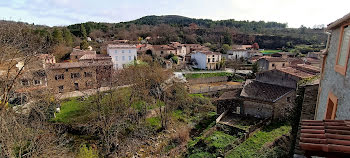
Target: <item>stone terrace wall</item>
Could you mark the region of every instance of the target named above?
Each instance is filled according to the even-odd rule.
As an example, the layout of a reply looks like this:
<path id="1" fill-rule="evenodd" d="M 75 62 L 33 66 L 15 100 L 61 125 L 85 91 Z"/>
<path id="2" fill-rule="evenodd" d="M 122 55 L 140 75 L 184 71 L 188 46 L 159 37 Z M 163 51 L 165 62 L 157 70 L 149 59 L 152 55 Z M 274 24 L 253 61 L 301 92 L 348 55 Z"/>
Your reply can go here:
<path id="1" fill-rule="evenodd" d="M 187 79 L 187 81 L 191 84 L 200 84 L 209 83 L 220 82 L 224 82 L 228 81 L 228 77 L 226 76 L 219 76 L 215 77 L 201 78 L 199 78 Z"/>

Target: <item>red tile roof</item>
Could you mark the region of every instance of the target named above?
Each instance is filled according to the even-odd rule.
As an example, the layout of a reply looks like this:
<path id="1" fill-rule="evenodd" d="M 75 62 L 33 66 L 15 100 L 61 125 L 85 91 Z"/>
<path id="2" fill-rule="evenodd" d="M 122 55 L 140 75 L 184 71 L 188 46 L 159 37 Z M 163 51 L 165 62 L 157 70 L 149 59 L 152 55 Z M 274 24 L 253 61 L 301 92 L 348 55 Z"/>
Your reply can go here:
<path id="1" fill-rule="evenodd" d="M 314 74 L 311 74 L 297 69 L 292 67 L 284 67 L 286 68 L 281 68 L 276 70 L 279 71 L 286 73 L 290 75 L 295 76 L 302 79 L 309 78 L 315 76 Z"/>
<path id="2" fill-rule="evenodd" d="M 300 142 L 299 144 L 301 148 L 306 151 L 313 151 L 329 153 L 345 153 L 350 155 L 350 120 L 323 120 L 319 121 L 313 120 L 303 120 L 301 123 L 301 131 Z"/>
<path id="3" fill-rule="evenodd" d="M 277 57 L 263 56 L 265 57 L 262 57 L 258 60 L 263 60 L 264 59 L 270 62 L 287 62 L 287 59 L 281 57 Z"/>
<path id="4" fill-rule="evenodd" d="M 89 62 L 85 61 L 73 62 L 59 63 L 51 64 L 49 65 L 49 69 L 58 69 L 75 68 L 91 67 L 102 66 L 109 66 L 113 65 L 112 61 L 107 61 L 103 60 L 101 61 L 97 61 Z"/>

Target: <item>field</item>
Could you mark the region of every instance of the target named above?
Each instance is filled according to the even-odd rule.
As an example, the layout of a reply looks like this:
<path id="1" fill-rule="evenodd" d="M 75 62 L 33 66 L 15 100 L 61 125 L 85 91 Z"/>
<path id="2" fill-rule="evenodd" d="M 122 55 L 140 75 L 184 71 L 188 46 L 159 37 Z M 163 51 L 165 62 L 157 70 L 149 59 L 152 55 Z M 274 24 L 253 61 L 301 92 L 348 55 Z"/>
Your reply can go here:
<path id="1" fill-rule="evenodd" d="M 262 52 L 260 53 L 267 54 L 272 54 L 277 53 L 282 51 L 280 50 L 264 50 L 259 52 Z"/>
<path id="2" fill-rule="evenodd" d="M 232 76 L 232 73 L 222 72 L 218 73 L 199 73 L 187 74 L 183 75 L 188 79 L 195 78 L 206 78 L 211 77 L 226 76 Z"/>
<path id="3" fill-rule="evenodd" d="M 262 152 L 261 151 L 265 144 L 272 142 L 277 138 L 280 136 L 287 134 L 290 132 L 291 128 L 289 125 L 279 122 L 275 122 L 265 127 L 260 131 L 257 132 L 252 136 L 232 150 L 226 155 L 226 157 L 231 158 L 240 158 L 244 157 L 245 158 L 249 158 L 262 157 L 262 155 L 267 154 Z"/>

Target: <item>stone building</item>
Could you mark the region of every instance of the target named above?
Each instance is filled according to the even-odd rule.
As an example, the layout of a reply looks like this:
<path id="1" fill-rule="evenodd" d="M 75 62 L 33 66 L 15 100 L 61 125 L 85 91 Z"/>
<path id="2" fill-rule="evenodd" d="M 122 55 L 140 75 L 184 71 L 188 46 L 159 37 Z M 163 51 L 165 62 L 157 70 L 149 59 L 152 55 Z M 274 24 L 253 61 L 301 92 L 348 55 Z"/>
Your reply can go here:
<path id="1" fill-rule="evenodd" d="M 349 80 L 350 70 L 349 68 L 350 64 L 349 60 L 350 48 L 350 14 L 346 14 L 343 18 L 339 19 L 328 25 L 326 30 L 330 33 L 328 41 L 329 44 L 324 53 L 324 57 L 322 65 L 322 72 L 320 82 L 320 89 L 318 97 L 318 102 L 316 110 L 315 120 L 331 119 L 335 119 L 340 120 L 350 119 L 349 110 L 350 112 L 350 95 L 349 91 L 350 87 L 350 78 Z"/>
<path id="2" fill-rule="evenodd" d="M 96 51 L 86 50 L 82 50 L 73 48 L 72 54 L 71 52 L 70 55 L 70 59 L 72 62 L 76 62 L 83 56 L 88 54 L 92 55 L 96 54 Z"/>
<path id="3" fill-rule="evenodd" d="M 113 65 L 111 61 L 79 61 L 81 62 L 60 63 L 52 64 L 48 66 L 47 76 L 48 84 L 49 89 L 54 93 L 62 93 L 96 88 L 100 87 L 104 85 L 109 85 L 105 82 L 108 82 L 111 77 L 112 69 L 112 65 Z"/>
<path id="4" fill-rule="evenodd" d="M 257 60 L 257 64 L 258 64 L 260 70 L 263 71 L 271 70 L 276 69 L 283 68 L 289 66 L 289 63 L 287 59 L 280 57 L 272 57 L 266 56 Z"/>
<path id="5" fill-rule="evenodd" d="M 153 45 L 152 54 L 153 54 L 160 57 L 166 57 L 170 55 L 170 54 L 174 54 L 175 55 L 177 51 L 177 49 L 173 47 L 166 45 Z"/>
<path id="6" fill-rule="evenodd" d="M 264 83 L 254 80 L 247 80 L 241 93 L 240 96 L 243 100 L 242 114 L 248 115 L 260 118 L 266 118 L 270 117 L 275 118 L 282 118 L 289 115 L 293 107 L 293 101 L 295 97 L 295 89 L 287 87 L 276 85 Z"/>

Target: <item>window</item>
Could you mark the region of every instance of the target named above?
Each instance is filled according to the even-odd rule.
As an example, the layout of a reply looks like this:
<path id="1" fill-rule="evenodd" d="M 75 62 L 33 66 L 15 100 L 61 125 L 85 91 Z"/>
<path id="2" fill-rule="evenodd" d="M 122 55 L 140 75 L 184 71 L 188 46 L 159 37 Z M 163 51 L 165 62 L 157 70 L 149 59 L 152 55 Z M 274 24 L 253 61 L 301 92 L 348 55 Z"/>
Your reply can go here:
<path id="1" fill-rule="evenodd" d="M 350 25 L 348 24 L 344 26 L 342 26 L 341 31 L 341 32 L 338 49 L 336 60 L 335 71 L 339 72 L 340 74 L 345 75 L 346 73 L 347 66 L 348 60 L 349 50 L 350 44 L 349 46 L 350 38 Z"/>
<path id="2" fill-rule="evenodd" d="M 336 115 L 337 107 L 337 103 L 338 99 L 331 91 L 328 96 L 327 106 L 325 115 L 325 119 L 335 119 Z"/>
<path id="3" fill-rule="evenodd" d="M 161 50 L 161 54 L 164 54 L 163 50 L 162 52 Z"/>
<path id="4" fill-rule="evenodd" d="M 124 53 L 124 50 L 122 50 L 122 53 Z"/>
<path id="5" fill-rule="evenodd" d="M 41 85 L 42 84 L 41 80 L 35 80 L 33 81 L 34 85 Z"/>
<path id="6" fill-rule="evenodd" d="M 287 97 L 287 102 L 290 103 L 291 103 L 291 97 Z"/>
<path id="7" fill-rule="evenodd" d="M 27 79 L 23 79 L 22 81 L 21 79 L 21 85 L 24 86 L 29 86 L 29 81 Z"/>
<path id="8" fill-rule="evenodd" d="M 117 57 L 116 55 L 115 60 L 118 61 L 118 56 Z"/>
<path id="9" fill-rule="evenodd" d="M 131 53 L 131 50 L 129 50 L 129 53 Z"/>
<path id="10" fill-rule="evenodd" d="M 63 80 L 64 78 L 64 74 L 58 74 L 60 75 L 55 75 L 55 80 Z"/>
<path id="11" fill-rule="evenodd" d="M 122 61 L 125 61 L 125 56 L 122 56 Z"/>
<path id="12" fill-rule="evenodd" d="M 64 90 L 64 86 L 62 85 L 57 87 L 59 88 L 58 89 L 59 93 L 62 93 Z"/>
<path id="13" fill-rule="evenodd" d="M 75 90 L 79 90 L 79 84 L 78 83 L 74 83 L 74 86 Z"/>
<path id="14" fill-rule="evenodd" d="M 115 50 L 115 54 L 119 53 L 118 52 L 118 50 Z"/>
<path id="15" fill-rule="evenodd" d="M 66 72 L 68 72 L 68 69 L 65 69 Z"/>
<path id="16" fill-rule="evenodd" d="M 272 64 L 272 67 L 275 67 L 275 64 Z"/>
<path id="17" fill-rule="evenodd" d="M 76 78 L 80 78 L 80 73 L 71 73 L 71 77 L 72 79 Z"/>
<path id="18" fill-rule="evenodd" d="M 285 64 L 285 63 L 283 63 L 282 65 L 284 68 Z"/>
<path id="19" fill-rule="evenodd" d="M 130 55 L 129 57 L 129 61 L 131 61 L 132 60 Z"/>
<path id="20" fill-rule="evenodd" d="M 214 57 L 214 55 L 211 56 Z"/>
<path id="21" fill-rule="evenodd" d="M 208 62 L 210 62 L 210 58 L 208 58 Z"/>
<path id="22" fill-rule="evenodd" d="M 75 59 L 78 59 L 78 56 L 75 56 Z"/>
<path id="23" fill-rule="evenodd" d="M 84 72 L 84 76 L 87 77 L 92 77 L 92 72 Z"/>

